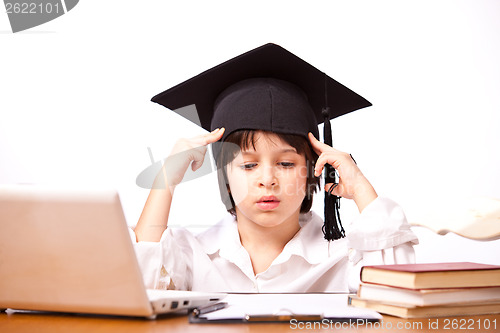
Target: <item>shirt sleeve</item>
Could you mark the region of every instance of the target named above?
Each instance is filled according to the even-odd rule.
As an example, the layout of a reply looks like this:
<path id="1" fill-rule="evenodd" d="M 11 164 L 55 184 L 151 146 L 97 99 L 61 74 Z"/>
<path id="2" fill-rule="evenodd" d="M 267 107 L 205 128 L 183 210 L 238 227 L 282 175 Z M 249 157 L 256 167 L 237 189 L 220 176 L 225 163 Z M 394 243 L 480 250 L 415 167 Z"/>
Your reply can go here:
<path id="1" fill-rule="evenodd" d="M 192 283 L 192 250 L 190 246 L 193 237 L 187 230 L 181 229 L 173 230 L 173 228 L 167 228 L 163 233 L 159 242 L 137 242 L 133 230 L 130 230 L 131 237 L 142 274 L 146 288 L 151 289 L 166 289 L 189 290 Z"/>
<path id="2" fill-rule="evenodd" d="M 418 244 L 418 239 L 411 229 L 402 208 L 396 203 L 389 199 L 379 197 L 367 206 L 359 216 L 350 226 L 349 231 L 346 235 L 348 240 L 349 252 L 349 263 L 350 267 L 348 281 L 350 291 L 353 292 L 358 289 L 360 281 L 360 271 L 362 266 L 369 265 L 394 264 L 406 264 L 415 262 L 415 253 L 412 245 Z"/>

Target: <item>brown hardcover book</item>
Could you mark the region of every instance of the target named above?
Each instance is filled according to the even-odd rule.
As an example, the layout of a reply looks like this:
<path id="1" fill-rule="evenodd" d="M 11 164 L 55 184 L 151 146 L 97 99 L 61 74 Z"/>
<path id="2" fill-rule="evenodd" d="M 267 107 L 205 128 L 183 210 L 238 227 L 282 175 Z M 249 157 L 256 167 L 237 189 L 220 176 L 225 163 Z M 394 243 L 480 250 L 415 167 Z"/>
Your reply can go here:
<path id="1" fill-rule="evenodd" d="M 387 304 L 379 302 L 366 300 L 361 299 L 355 296 L 349 296 L 349 305 L 373 310 L 381 313 L 403 318 L 419 318 L 442 317 L 446 317 L 466 315 L 475 315 L 500 313 L 500 302 L 493 302 L 470 304 L 454 304 L 443 306 L 409 306 L 401 304 Z"/>
<path id="2" fill-rule="evenodd" d="M 473 287 L 481 287 L 500 286 L 500 266 L 466 262 L 452 262 L 446 263 L 411 264 L 364 266 L 361 271 L 361 282 L 380 284 L 412 289 L 450 288 Z"/>
<path id="3" fill-rule="evenodd" d="M 361 299 L 375 301 L 392 304 L 402 304 L 418 306 L 444 305 L 458 303 L 470 303 L 491 302 L 493 301 L 500 302 L 500 287 L 483 287 L 461 288 L 425 289 L 411 289 L 374 284 L 364 283 L 359 286 L 357 296 Z"/>

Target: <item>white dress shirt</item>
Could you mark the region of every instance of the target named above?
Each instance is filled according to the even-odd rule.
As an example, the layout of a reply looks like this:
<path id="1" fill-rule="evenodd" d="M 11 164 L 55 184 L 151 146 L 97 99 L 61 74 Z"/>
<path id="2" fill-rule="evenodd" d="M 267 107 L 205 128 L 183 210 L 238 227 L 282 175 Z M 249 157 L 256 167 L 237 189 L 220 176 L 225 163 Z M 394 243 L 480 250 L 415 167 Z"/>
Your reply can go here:
<path id="1" fill-rule="evenodd" d="M 135 234 L 131 233 L 138 259 L 147 288 L 228 292 L 354 292 L 359 286 L 359 271 L 363 265 L 406 263 L 414 263 L 414 254 L 413 245 L 419 242 L 412 231 L 400 206 L 391 200 L 379 197 L 366 207 L 363 211 L 351 224 L 345 238 L 329 242 L 324 239 L 321 229 L 324 221 L 316 214 L 312 212 L 300 215 L 300 230 L 288 243 L 266 271 L 254 274 L 249 254 L 241 243 L 235 218 L 229 215 L 218 223 L 199 235 L 194 235 L 183 228 L 167 228 L 158 242 L 135 242 Z"/>

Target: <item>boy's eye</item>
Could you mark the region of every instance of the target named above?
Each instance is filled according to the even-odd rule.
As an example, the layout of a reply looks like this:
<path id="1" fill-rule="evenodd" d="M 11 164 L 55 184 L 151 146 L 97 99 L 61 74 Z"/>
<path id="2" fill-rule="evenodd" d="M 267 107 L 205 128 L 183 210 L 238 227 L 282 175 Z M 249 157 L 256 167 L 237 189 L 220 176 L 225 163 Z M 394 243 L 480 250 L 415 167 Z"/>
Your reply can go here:
<path id="1" fill-rule="evenodd" d="M 244 170 L 250 170 L 257 166 L 257 163 L 247 163 L 240 166 L 240 168 Z"/>
<path id="2" fill-rule="evenodd" d="M 278 164 L 283 167 L 288 168 L 292 168 L 295 164 L 292 162 L 279 162 Z"/>

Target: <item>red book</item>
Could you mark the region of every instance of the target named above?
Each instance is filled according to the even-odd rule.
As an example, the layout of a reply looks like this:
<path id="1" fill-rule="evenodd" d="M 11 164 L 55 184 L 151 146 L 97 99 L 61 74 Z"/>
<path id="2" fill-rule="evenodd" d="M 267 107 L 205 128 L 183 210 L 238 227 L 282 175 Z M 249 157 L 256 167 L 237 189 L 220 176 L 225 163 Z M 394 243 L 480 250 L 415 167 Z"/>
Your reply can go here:
<path id="1" fill-rule="evenodd" d="M 405 288 L 414 289 L 449 288 L 484 287 L 491 286 L 500 286 L 500 266 L 466 262 L 451 262 L 449 263 L 406 264 L 396 265 L 386 265 L 364 266 L 361 271 L 361 281 L 367 283 L 372 283 Z"/>

